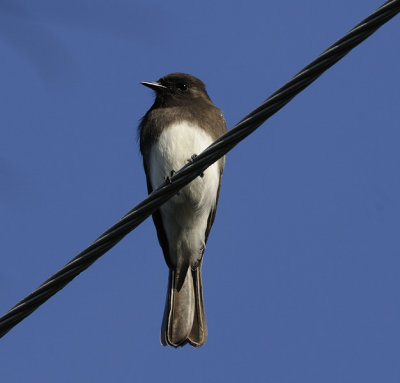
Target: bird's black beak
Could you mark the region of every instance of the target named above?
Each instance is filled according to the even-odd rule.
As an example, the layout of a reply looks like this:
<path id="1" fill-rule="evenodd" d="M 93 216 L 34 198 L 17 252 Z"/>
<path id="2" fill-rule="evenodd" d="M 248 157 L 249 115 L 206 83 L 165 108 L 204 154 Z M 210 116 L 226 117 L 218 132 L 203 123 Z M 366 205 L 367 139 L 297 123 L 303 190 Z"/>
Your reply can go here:
<path id="1" fill-rule="evenodd" d="M 167 87 L 163 85 L 158 82 L 152 82 L 142 81 L 141 84 L 154 90 L 157 91 L 164 89 L 167 89 Z"/>

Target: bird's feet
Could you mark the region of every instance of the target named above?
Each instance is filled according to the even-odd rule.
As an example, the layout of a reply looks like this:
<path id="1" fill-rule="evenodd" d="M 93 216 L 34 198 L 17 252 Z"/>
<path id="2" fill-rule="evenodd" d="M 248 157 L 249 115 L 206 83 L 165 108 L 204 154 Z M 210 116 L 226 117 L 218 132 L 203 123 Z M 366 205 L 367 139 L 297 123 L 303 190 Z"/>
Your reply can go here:
<path id="1" fill-rule="evenodd" d="M 171 178 L 176 172 L 173 170 L 171 170 L 170 173 L 170 175 L 165 177 L 165 179 L 166 183 L 170 184 L 172 183 Z"/>
<path id="2" fill-rule="evenodd" d="M 190 163 L 192 163 L 197 156 L 197 154 L 193 154 L 190 159 L 186 160 Z M 204 177 L 204 173 L 202 172 L 200 175 L 201 179 L 202 178 Z"/>
<path id="3" fill-rule="evenodd" d="M 167 184 L 171 184 L 172 183 L 171 178 L 172 177 L 173 177 L 176 172 L 173 170 L 171 170 L 170 173 L 170 175 L 165 177 L 165 181 Z M 180 192 L 179 194 L 179 191 L 175 194 L 179 196 Z"/>

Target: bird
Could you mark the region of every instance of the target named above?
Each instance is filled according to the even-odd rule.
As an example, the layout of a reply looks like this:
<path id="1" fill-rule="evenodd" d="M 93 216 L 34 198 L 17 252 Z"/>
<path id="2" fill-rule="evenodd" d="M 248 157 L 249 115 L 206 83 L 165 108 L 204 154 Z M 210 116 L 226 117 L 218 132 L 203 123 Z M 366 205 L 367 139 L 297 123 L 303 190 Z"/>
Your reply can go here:
<path id="1" fill-rule="evenodd" d="M 222 175 L 226 157 L 222 157 L 164 204 L 152 215 L 158 238 L 169 272 L 167 295 L 160 335 L 162 345 L 178 347 L 188 344 L 199 348 L 206 342 L 208 333 L 204 308 L 202 278 L 201 270 L 205 248 L 216 214 L 220 191 Z M 140 83 L 156 92 L 154 103 L 141 120 L 138 129 L 140 148 L 149 193 L 164 183 L 171 175 L 193 159 L 213 142 L 227 131 L 225 120 L 222 111 L 213 104 L 202 81 L 191 75 L 184 73 L 171 73 L 154 82 L 144 81 Z"/>

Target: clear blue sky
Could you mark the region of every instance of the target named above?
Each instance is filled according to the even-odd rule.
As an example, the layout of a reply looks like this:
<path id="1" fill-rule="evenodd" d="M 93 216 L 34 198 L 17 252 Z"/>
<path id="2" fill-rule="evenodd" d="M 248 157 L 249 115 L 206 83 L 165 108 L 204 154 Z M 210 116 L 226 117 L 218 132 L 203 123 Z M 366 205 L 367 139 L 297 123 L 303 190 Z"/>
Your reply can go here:
<path id="1" fill-rule="evenodd" d="M 86 271 L 0 340 L 0 381 L 5 382 L 244 382 L 352 382 L 400 382 L 400 138 L 399 107 L 400 17 L 395 18 L 336 65 L 228 155 L 218 213 L 205 254 L 204 289 L 209 338 L 204 348 L 163 348 L 158 340 L 168 274 L 151 219 L 146 221 Z M 229 1 L 171 1 L 1 0 L 0 7 L 0 217 L 1 240 L 0 307 L 1 314 L 43 282 L 146 196 L 145 179 L 136 139 L 137 123 L 152 103 L 152 92 L 138 83 L 153 80 L 176 70 L 193 74 L 205 81 L 212 100 L 223 110 L 230 128 L 311 60 L 381 4 L 381 0 Z"/>

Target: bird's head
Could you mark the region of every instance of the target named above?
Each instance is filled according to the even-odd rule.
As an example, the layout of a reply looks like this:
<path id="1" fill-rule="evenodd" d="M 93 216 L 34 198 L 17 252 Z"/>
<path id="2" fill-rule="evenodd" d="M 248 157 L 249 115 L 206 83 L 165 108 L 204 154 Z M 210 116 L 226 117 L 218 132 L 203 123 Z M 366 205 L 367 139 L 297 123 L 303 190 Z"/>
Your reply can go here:
<path id="1" fill-rule="evenodd" d="M 200 98 L 204 98 L 210 100 L 203 82 L 197 78 L 191 75 L 183 73 L 173 73 L 165 76 L 154 82 L 149 82 L 145 81 L 140 83 L 152 89 L 156 92 L 156 103 L 163 105 L 172 105 L 185 103 L 185 101 L 189 101 Z"/>

